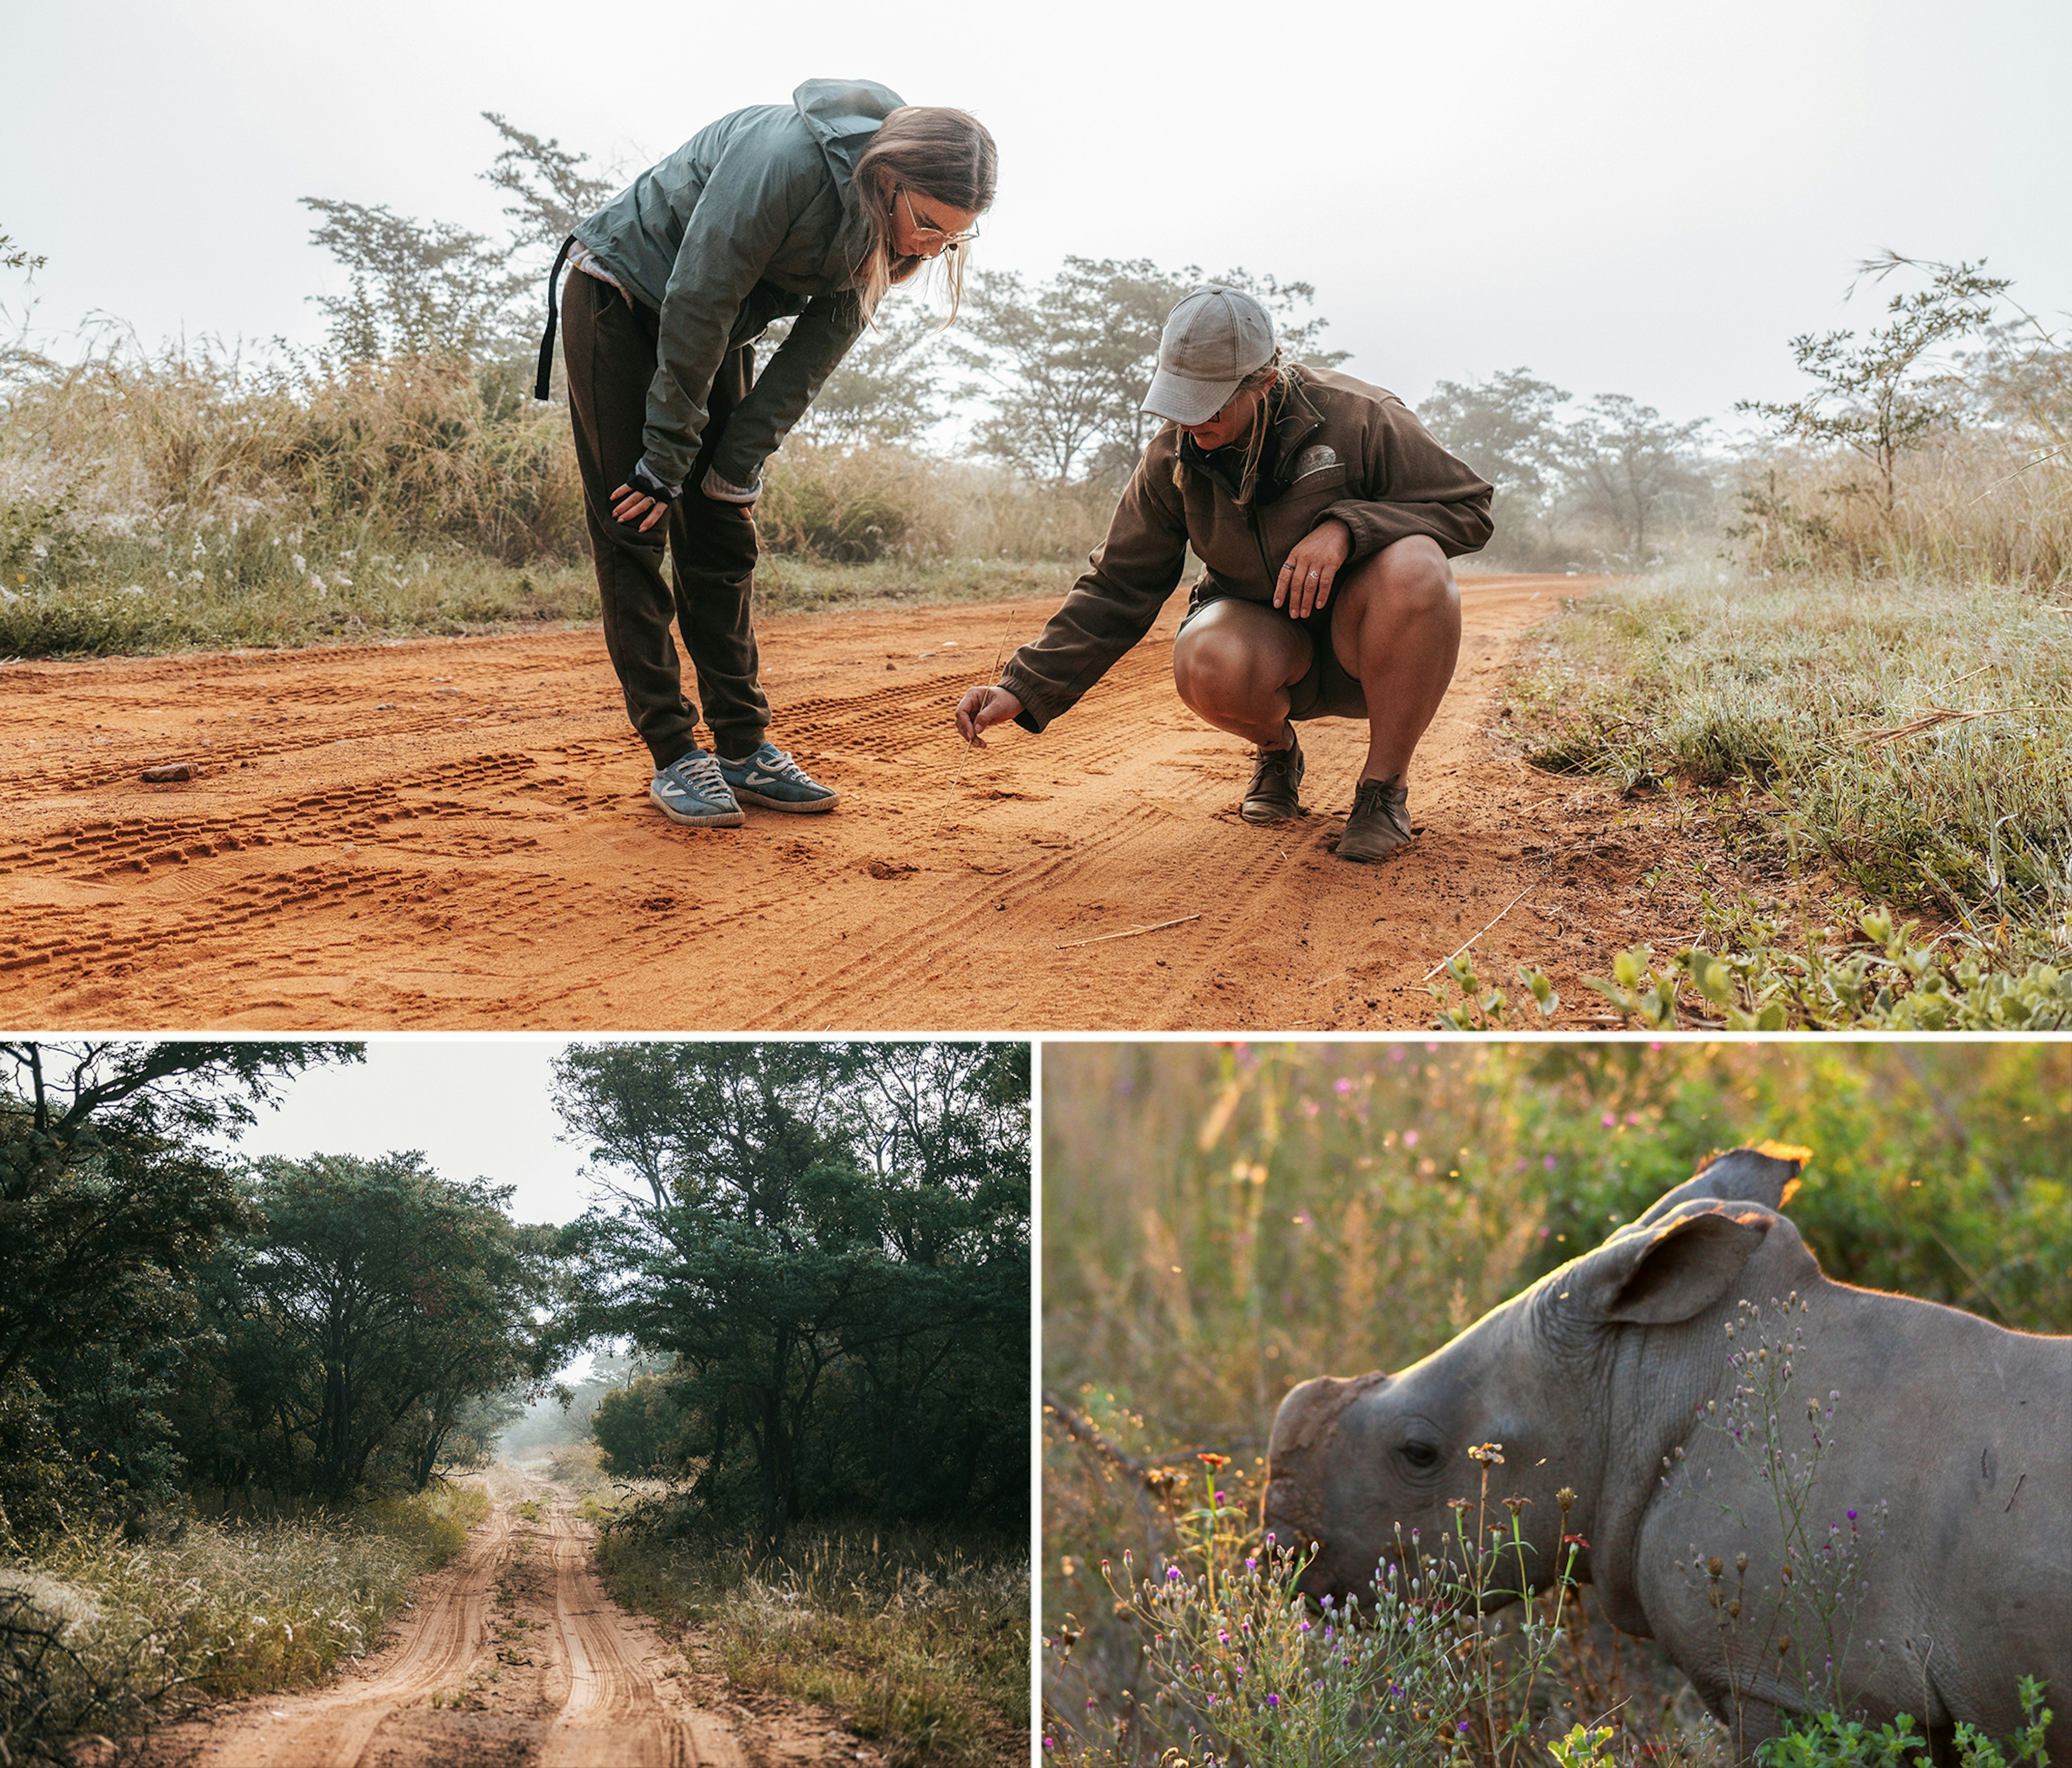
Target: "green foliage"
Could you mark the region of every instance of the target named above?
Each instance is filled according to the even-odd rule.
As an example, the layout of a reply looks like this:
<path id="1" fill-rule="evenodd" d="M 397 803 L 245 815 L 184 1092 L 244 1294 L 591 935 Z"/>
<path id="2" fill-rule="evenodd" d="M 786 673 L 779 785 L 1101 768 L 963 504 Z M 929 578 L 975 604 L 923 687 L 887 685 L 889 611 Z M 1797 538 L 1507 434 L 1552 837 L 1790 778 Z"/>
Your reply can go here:
<path id="1" fill-rule="evenodd" d="M 765 1544 L 778 1543 L 794 1519 L 865 1509 L 888 1516 L 989 1516 L 1011 1525 L 1026 1500 L 1028 1054 L 1025 1046 L 697 1045 L 573 1045 L 556 1065 L 555 1104 L 602 1173 L 636 1186 L 584 1219 L 594 1297 L 578 1315 L 581 1331 L 625 1338 L 676 1360 L 668 1375 L 598 1414 L 613 1458 L 657 1455 L 692 1478 L 684 1500 L 693 1515 L 748 1520 Z"/>
<path id="2" fill-rule="evenodd" d="M 1710 500 L 1713 481 L 1700 450 L 1705 423 L 1672 424 L 1627 395 L 1598 394 L 1571 419 L 1560 414 L 1572 397 L 1520 367 L 1478 382 L 1439 381 L 1420 406 L 1420 415 L 1435 435 L 1495 487 L 1494 553 L 1527 569 L 1557 567 L 1576 557 L 1597 555 L 1626 567 L 1654 563 L 1673 528 L 1689 526 Z"/>
<path id="3" fill-rule="evenodd" d="M 242 1129 L 290 1078 L 317 1063 L 360 1059 L 358 1044 L 79 1039 L 0 1042 L 0 1548 L 107 1511 L 131 1515 L 174 1491 L 180 1471 L 161 1404 L 183 1359 L 202 1353 L 194 1285 L 227 1234 L 253 1229 L 258 1221 L 218 1153 L 195 1146 L 193 1138 Z"/>
<path id="4" fill-rule="evenodd" d="M 364 364 L 397 357 L 472 360 L 477 354 L 519 342 L 518 306 L 531 279 L 509 269 L 507 248 L 452 223 L 421 223 L 382 206 L 307 197 L 300 200 L 322 220 L 310 239 L 335 257 L 349 278 L 349 294 L 315 298 L 329 318 L 329 347 L 339 362 Z"/>
<path id="5" fill-rule="evenodd" d="M 793 433 L 806 442 L 845 448 L 916 443 L 943 416 L 937 360 L 945 337 L 939 319 L 925 310 L 902 308 L 895 298 L 886 305 L 823 384 Z M 788 334 L 791 321 L 779 321 L 765 335 L 764 347 L 775 349 Z"/>
<path id="6" fill-rule="evenodd" d="M 976 1768 L 1026 1752 L 1029 1725 L 1029 1592 L 1026 1537 L 948 1527 L 803 1527 L 793 1532 L 779 1555 L 661 1538 L 623 1523 L 608 1528 L 598 1545 L 598 1563 L 616 1599 L 665 1621 L 696 1628 L 736 1688 L 834 1706 L 848 1727 L 911 1768 Z"/>
<path id="7" fill-rule="evenodd" d="M 1937 1031 L 2042 1031 L 2072 1028 L 2072 970 L 2043 958 L 2010 960 L 1995 950 L 1954 952 L 1916 941 L 1917 921 L 1895 927 L 1889 917 L 1872 913 L 1859 919 L 1864 945 L 1809 941 L 1800 952 L 1779 947 L 1775 923 L 1755 915 L 1743 918 L 1751 939 L 1716 955 L 1701 947 L 1686 948 L 1661 968 L 1645 946 L 1614 955 L 1614 978 L 1589 980 L 1627 1023 L 1659 1030 L 1723 1022 L 1729 1030 L 1768 1031 L 1805 1028 Z M 1707 1005 L 1696 1015 L 1680 1002 L 1687 981 Z"/>
<path id="8" fill-rule="evenodd" d="M 1763 1768 L 1926 1768 L 1933 1758 L 1928 1740 L 1917 1730 L 1913 1716 L 1903 1714 L 1873 1729 L 1860 1721 L 1830 1710 L 1793 1717 L 1780 1737 L 1759 1747 L 1756 1758 Z M 1956 1768 L 2017 1768 L 2023 1764 L 2046 1768 L 2050 1760 L 2044 1736 L 2054 1716 L 2043 1704 L 2045 1688 L 2036 1679 L 2023 1676 L 2018 1687 L 2025 1722 L 2002 1744 L 1968 1723 L 1959 1725 L 1955 1736 Z"/>
<path id="9" fill-rule="evenodd" d="M 1564 463 L 1582 509 L 1607 521 L 1621 536 L 1626 559 L 1633 566 L 1653 566 L 1665 519 L 1679 499 L 1689 503 L 1710 489 L 1708 479 L 1697 463 L 1698 449 L 1707 425 L 1703 419 L 1679 425 L 1663 421 L 1655 409 L 1625 395 L 1605 394 L 1595 397 L 1564 435 Z"/>
<path id="10" fill-rule="evenodd" d="M 625 1388 L 609 1390 L 601 1396 L 592 1417 L 591 1434 L 602 1451 L 599 1465 L 606 1474 L 628 1477 L 656 1473 L 689 1461 L 693 1452 L 683 1436 L 691 1422 L 677 1407 L 672 1384 L 652 1374 L 638 1376 Z"/>
<path id="11" fill-rule="evenodd" d="M 228 1246 L 207 1276 L 207 1316 L 221 1351 L 190 1367 L 178 1406 L 185 1449 L 198 1477 L 227 1491 L 314 1492 L 338 1502 L 372 1483 L 423 1490 L 475 1404 L 539 1374 L 546 1356 L 533 1314 L 553 1297 L 553 1231 L 518 1227 L 504 1212 L 512 1187 L 442 1179 L 414 1153 L 373 1161 L 335 1156 L 258 1162 L 248 1194 L 266 1226 Z"/>

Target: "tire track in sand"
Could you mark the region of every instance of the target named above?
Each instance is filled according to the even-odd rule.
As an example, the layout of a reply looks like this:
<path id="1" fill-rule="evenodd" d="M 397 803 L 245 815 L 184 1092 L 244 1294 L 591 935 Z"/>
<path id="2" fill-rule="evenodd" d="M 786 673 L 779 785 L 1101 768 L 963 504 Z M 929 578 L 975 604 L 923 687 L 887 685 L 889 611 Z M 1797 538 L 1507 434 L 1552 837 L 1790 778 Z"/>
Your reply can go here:
<path id="1" fill-rule="evenodd" d="M 643 1618 L 626 1613 L 605 1593 L 590 1564 L 593 1535 L 567 1488 L 529 1481 L 531 1518 L 511 1499 L 499 1500 L 456 1564 L 426 1581 L 395 1643 L 329 1686 L 304 1695 L 271 1696 L 226 1706 L 199 1721 L 171 1727 L 153 1740 L 143 1759 L 207 1768 L 736 1768 L 876 1758 L 824 1718 L 800 1709 L 763 1714 L 745 1735 L 726 1714 L 698 1704 L 677 1685 L 681 1662 Z"/>
<path id="2" fill-rule="evenodd" d="M 8 665 L 0 709 L 0 1022 L 63 1029 L 1012 1030 L 1424 1027 L 1433 1014 L 1423 974 L 1520 894 L 1528 894 L 1476 948 L 1500 981 L 1523 960 L 1544 964 L 1568 1005 L 1557 1024 L 1593 1022 L 1585 976 L 1606 973 L 1616 948 L 1689 943 L 1699 919 L 1689 865 L 1700 853 L 1669 800 L 1621 807 L 1608 784 L 1531 772 L 1498 739 L 1506 672 L 1527 629 L 1593 580 L 1468 576 L 1461 669 L 1412 771 L 1412 812 L 1426 833 L 1383 867 L 1346 866 L 1330 854 L 1363 753 L 1363 726 L 1329 719 L 1303 726 L 1309 816 L 1263 830 L 1234 816 L 1250 763 L 1244 745 L 1200 724 L 1177 699 L 1169 673 L 1178 595 L 1143 644 L 1041 738 L 1010 728 L 980 753 L 956 741 L 949 713 L 1001 647 L 1038 629 L 1049 607 L 1027 602 L 794 617 L 767 622 L 762 646 L 776 738 L 845 794 L 833 815 L 806 819 L 754 812 L 738 831 L 674 828 L 647 803 L 648 771 L 594 629 L 302 652 Z M 199 764 L 191 783 L 144 784 L 140 765 L 170 756 Z M 1122 943 L 1072 943 L 1189 915 L 1200 919 Z"/>

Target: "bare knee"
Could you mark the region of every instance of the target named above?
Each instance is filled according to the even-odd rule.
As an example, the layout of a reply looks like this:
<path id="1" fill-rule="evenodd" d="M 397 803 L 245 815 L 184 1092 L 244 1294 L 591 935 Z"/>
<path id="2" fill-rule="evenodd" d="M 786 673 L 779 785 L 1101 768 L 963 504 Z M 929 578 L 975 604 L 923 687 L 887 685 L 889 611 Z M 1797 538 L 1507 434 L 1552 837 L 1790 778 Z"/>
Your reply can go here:
<path id="1" fill-rule="evenodd" d="M 1414 537 L 1392 544 L 1375 556 L 1370 577 L 1375 601 L 1394 618 L 1415 619 L 1457 614 L 1460 594 L 1449 561 L 1437 543 L 1424 537 Z"/>
<path id="2" fill-rule="evenodd" d="M 1173 662 L 1175 685 L 1183 701 L 1198 710 L 1240 710 L 1252 705 L 1272 691 L 1272 672 L 1241 634 L 1211 628 L 1181 635 L 1174 644 Z"/>

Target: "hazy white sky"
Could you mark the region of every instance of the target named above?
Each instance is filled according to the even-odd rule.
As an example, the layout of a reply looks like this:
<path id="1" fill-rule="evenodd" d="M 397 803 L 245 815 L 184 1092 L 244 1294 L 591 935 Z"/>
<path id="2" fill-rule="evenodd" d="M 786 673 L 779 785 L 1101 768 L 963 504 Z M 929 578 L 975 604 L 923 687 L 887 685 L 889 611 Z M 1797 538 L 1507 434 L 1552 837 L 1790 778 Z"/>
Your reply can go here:
<path id="1" fill-rule="evenodd" d="M 517 1186 L 509 1211 L 521 1223 L 565 1222 L 583 1213 L 593 1188 L 579 1174 L 586 1149 L 557 1140 L 561 1127 L 549 1100 L 549 1066 L 565 1040 L 520 1037 L 455 1038 L 368 1038 L 364 1063 L 314 1068 L 289 1084 L 282 1108 L 266 1112 L 235 1145 L 243 1155 L 301 1158 L 317 1153 L 372 1157 L 413 1149 L 421 1150 L 440 1175 L 454 1179 L 485 1178 Z"/>
<path id="2" fill-rule="evenodd" d="M 39 328 L 64 331 L 95 309 L 130 322 L 148 340 L 179 332 L 314 341 L 323 327 L 308 295 L 337 284 L 295 199 L 330 195 L 496 230 L 500 199 L 477 178 L 495 146 L 481 109 L 633 168 L 668 152 L 712 117 L 820 75 L 880 78 L 911 100 L 974 109 L 999 139 L 1002 180 L 976 261 L 1044 275 L 1068 252 L 1309 279 L 1355 372 L 1416 399 L 1433 382 L 1524 364 L 1579 394 L 1624 390 L 1677 417 L 1726 416 L 1734 398 L 1790 390 L 1789 335 L 1872 318 L 1871 302 L 1840 303 L 1855 260 L 1887 245 L 1923 257 L 1988 256 L 2035 306 L 2072 308 L 2072 239 L 2063 183 L 2072 146 L 2072 7 L 2061 0 L 1745 0 L 1737 6 L 1491 0 L 1476 6 L 1340 0 L 1298 7 L 1077 0 L 988 8 L 930 0 L 817 0 L 611 13 L 523 0 L 363 0 L 353 7 L 110 0 L 91 10 L 0 0 L 9 95 L 0 118 L 0 228 L 51 261 L 36 281 Z"/>

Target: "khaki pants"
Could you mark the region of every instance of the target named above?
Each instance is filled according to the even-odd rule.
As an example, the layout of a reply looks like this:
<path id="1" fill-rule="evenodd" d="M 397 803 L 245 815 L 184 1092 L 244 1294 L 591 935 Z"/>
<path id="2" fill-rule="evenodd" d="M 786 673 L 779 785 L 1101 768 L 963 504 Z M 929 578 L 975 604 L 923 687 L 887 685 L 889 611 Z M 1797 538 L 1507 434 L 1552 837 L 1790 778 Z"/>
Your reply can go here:
<path id="1" fill-rule="evenodd" d="M 749 390 L 754 370 L 751 346 L 730 352 L 712 385 L 704 445 L 668 520 L 646 533 L 611 516 L 612 495 L 642 455 L 648 393 L 656 372 L 655 317 L 602 281 L 577 269 L 569 273 L 562 297 L 561 330 L 569 396 L 608 653 L 622 688 L 629 717 L 660 770 L 695 748 L 699 709 L 684 693 L 672 621 L 681 634 L 717 751 L 732 759 L 747 755 L 762 742 L 770 710 L 758 682 L 758 652 L 750 619 L 750 586 L 758 549 L 749 508 L 706 498 L 698 488 L 728 417 Z M 664 532 L 673 567 L 673 590 L 662 574 Z"/>

